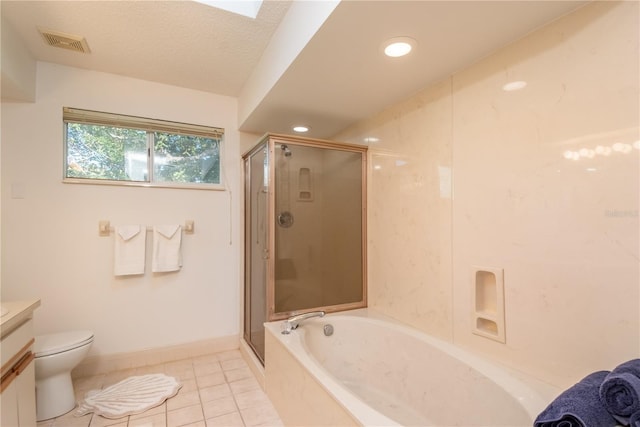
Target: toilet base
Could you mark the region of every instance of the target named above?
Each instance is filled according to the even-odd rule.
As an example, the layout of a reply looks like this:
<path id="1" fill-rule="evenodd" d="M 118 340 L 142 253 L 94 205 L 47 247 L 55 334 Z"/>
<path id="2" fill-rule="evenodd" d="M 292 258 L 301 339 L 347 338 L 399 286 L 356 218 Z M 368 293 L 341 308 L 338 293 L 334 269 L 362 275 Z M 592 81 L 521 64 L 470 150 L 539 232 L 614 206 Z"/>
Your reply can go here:
<path id="1" fill-rule="evenodd" d="M 63 373 L 49 377 L 43 380 L 36 380 L 36 413 L 37 421 L 45 420 L 57 417 L 66 413 L 75 408 L 76 404 L 75 395 L 70 372 Z"/>

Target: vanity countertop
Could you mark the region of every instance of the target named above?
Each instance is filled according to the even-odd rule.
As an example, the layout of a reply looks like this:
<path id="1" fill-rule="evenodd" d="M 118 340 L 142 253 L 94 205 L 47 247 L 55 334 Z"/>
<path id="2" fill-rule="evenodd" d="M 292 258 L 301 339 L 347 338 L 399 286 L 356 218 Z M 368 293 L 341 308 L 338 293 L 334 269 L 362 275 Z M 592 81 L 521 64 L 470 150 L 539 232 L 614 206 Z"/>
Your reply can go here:
<path id="1" fill-rule="evenodd" d="M 26 319 L 31 318 L 34 310 L 40 306 L 40 299 L 33 299 L 35 300 L 13 301 L 6 301 L 1 303 L 2 307 L 7 310 L 7 313 L 0 317 L 0 333 L 2 339 L 23 323 Z"/>

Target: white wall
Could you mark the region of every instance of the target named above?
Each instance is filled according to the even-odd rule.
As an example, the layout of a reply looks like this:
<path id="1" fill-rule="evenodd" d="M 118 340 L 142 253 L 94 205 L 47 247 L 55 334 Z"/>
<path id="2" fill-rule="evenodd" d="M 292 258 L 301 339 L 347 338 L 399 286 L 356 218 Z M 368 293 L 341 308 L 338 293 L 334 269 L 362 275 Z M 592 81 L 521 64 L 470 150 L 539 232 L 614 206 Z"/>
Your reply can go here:
<path id="1" fill-rule="evenodd" d="M 411 98 L 343 132 L 335 139 L 361 143 L 364 137 L 381 138 L 370 150 L 372 167 L 369 196 L 369 304 L 396 318 L 561 387 L 567 387 L 592 371 L 609 369 L 640 354 L 640 223 L 639 218 L 640 178 L 639 2 L 593 2 Z M 472 266 L 504 269 L 506 344 L 472 334 Z M 526 89 L 506 93 L 501 86 L 516 79 L 529 82 Z M 577 151 L 579 160 L 568 158 Z M 446 174 L 452 170 L 452 184 Z"/>
<path id="2" fill-rule="evenodd" d="M 36 334 L 75 329 L 90 329 L 96 333 L 91 355 L 105 355 L 239 335 L 240 209 L 239 169 L 240 161 L 236 99 L 108 74 L 92 72 L 45 63 L 38 63 L 36 103 L 2 103 L 2 300 L 41 298 L 42 304 L 35 314 Z M 231 192 L 91 185 L 63 184 L 63 135 L 62 106 L 110 112 L 226 128 L 222 166 Z M 183 269 L 178 273 L 156 274 L 150 272 L 150 232 L 147 243 L 147 271 L 144 276 L 113 277 L 113 237 L 99 237 L 97 226 L 100 219 L 110 220 L 111 224 L 183 224 L 186 219 L 195 220 L 195 233 L 183 235 Z"/>
<path id="3" fill-rule="evenodd" d="M 2 100 L 27 101 L 32 102 L 35 100 L 36 84 L 36 62 L 11 24 L 4 19 L 0 19 L 1 34 L 0 41 L 1 45 L 0 58 L 2 65 L 0 72 L 1 82 Z"/>
<path id="4" fill-rule="evenodd" d="M 284 18 L 274 33 L 269 43 L 249 78 L 245 83 L 239 96 L 238 107 L 238 121 L 241 125 L 247 120 L 265 96 L 269 92 L 332 12 L 338 6 L 339 1 L 331 1 L 326 0 L 319 2 L 292 2 Z"/>

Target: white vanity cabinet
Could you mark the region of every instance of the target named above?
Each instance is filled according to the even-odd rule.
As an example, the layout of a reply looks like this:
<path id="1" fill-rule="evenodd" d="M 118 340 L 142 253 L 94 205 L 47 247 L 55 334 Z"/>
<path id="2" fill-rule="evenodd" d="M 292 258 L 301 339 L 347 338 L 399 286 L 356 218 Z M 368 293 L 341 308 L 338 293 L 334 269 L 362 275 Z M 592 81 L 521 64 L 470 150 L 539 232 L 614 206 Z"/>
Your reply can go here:
<path id="1" fill-rule="evenodd" d="M 1 318 L 0 328 L 2 336 L 0 346 L 1 359 L 0 408 L 0 426 L 5 427 L 31 427 L 36 425 L 35 379 L 34 356 L 33 350 L 34 338 L 33 322 L 32 318 L 33 310 L 39 305 L 39 301 L 26 301 L 14 303 L 2 303 L 5 307 L 9 308 L 9 312 Z"/>

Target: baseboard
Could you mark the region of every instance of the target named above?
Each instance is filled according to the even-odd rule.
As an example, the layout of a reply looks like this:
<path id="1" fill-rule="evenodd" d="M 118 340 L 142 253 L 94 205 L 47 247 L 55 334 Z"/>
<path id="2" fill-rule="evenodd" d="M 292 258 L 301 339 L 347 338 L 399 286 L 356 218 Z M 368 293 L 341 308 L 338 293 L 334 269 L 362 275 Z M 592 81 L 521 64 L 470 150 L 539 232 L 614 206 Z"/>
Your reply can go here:
<path id="1" fill-rule="evenodd" d="M 155 365 L 214 353 L 239 349 L 239 336 L 235 335 L 171 346 L 144 350 L 135 352 L 106 355 L 89 356 L 78 366 L 72 372 L 72 377 L 77 378 L 103 374 L 115 371 Z"/>

